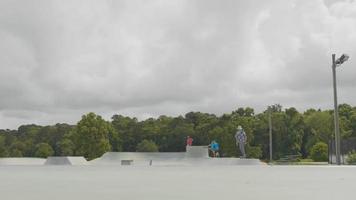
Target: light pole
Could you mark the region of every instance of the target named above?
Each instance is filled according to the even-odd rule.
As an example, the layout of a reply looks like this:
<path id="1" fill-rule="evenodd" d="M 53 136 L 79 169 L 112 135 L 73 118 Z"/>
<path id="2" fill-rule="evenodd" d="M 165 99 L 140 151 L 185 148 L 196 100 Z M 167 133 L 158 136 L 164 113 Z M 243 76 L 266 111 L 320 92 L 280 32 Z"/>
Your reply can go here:
<path id="1" fill-rule="evenodd" d="M 271 110 L 271 106 L 268 107 L 269 119 L 269 151 L 270 161 L 271 163 L 273 159 L 272 148 L 272 121 L 271 117 L 272 113 Z"/>
<path id="2" fill-rule="evenodd" d="M 345 54 L 344 54 L 339 58 L 336 61 L 335 58 L 335 54 L 332 54 L 332 66 L 333 78 L 333 82 L 334 102 L 334 119 L 335 137 L 335 141 L 336 157 L 336 161 L 337 165 L 340 165 L 341 164 L 340 153 L 340 140 L 339 123 L 338 106 L 337 99 L 337 95 L 336 76 L 336 67 L 340 66 L 342 64 L 346 61 L 348 60 L 349 56 Z"/>

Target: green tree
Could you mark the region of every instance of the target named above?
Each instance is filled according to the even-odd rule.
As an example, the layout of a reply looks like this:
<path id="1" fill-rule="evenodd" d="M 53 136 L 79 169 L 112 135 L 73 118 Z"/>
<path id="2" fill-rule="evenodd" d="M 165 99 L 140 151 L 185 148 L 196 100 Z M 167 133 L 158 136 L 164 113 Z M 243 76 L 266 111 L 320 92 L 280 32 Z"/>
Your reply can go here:
<path id="1" fill-rule="evenodd" d="M 284 155 L 293 154 L 297 155 L 301 154 L 303 148 L 304 126 L 305 128 L 303 117 L 295 108 L 289 108 L 282 112 L 282 107 L 277 104 L 270 107 L 271 113 L 272 124 L 273 144 L 273 158 L 277 159 Z M 251 144 L 254 146 L 259 146 L 262 150 L 262 158 L 269 158 L 269 112 L 270 111 L 266 110 L 262 113 L 257 115 L 253 125 L 254 129 L 254 136 L 253 140 Z"/>
<path id="2" fill-rule="evenodd" d="M 185 115 L 186 123 L 192 124 L 194 127 L 194 132 L 191 136 L 196 139 L 194 139 L 194 144 L 197 145 L 205 145 L 210 143 L 211 141 L 208 132 L 213 129 L 218 125 L 219 120 L 215 115 L 207 113 L 195 112 L 190 112 Z"/>
<path id="3" fill-rule="evenodd" d="M 247 134 L 248 138 L 246 147 L 248 156 L 265 159 L 269 157 L 269 137 L 268 114 L 267 110 L 256 114 L 253 109 L 248 107 L 242 108 L 219 116 L 213 114 L 198 112 L 189 112 L 183 116 L 172 117 L 168 116 L 162 116 L 139 121 L 135 118 L 118 115 L 113 115 L 111 123 L 107 122 L 93 113 L 86 114 L 76 125 L 60 124 L 45 126 L 40 126 L 33 124 L 20 126 L 17 130 L 0 130 L 0 156 L 24 156 L 29 157 L 34 156 L 37 150 L 37 145 L 41 143 L 47 143 L 55 150 L 54 155 L 82 155 L 90 159 L 97 157 L 107 151 L 137 151 L 138 145 L 145 140 L 154 142 L 160 152 L 178 152 L 185 151 L 185 143 L 187 134 L 194 139 L 193 145 L 208 145 L 212 140 L 216 140 L 220 145 L 221 156 L 234 157 L 239 155 L 239 151 L 236 146 L 234 136 L 238 125 L 242 126 Z M 305 158 L 310 157 L 313 146 L 320 142 L 326 143 L 334 137 L 333 110 L 308 109 L 304 113 L 300 113 L 294 108 L 289 108 L 282 110 L 282 105 L 276 104 L 271 106 L 273 131 L 273 155 L 275 159 L 287 154 L 300 154 Z M 340 115 L 340 132 L 343 140 L 352 137 L 356 137 L 356 108 L 342 103 L 339 107 Z"/>
<path id="4" fill-rule="evenodd" d="M 57 143 L 58 155 L 63 156 L 70 156 L 74 155 L 74 151 L 75 147 L 74 143 L 69 139 L 67 138 L 65 138 Z"/>
<path id="5" fill-rule="evenodd" d="M 121 147 L 119 148 L 123 151 L 127 151 L 132 152 L 136 150 L 137 143 L 138 143 L 141 136 L 138 132 L 137 130 L 138 122 L 136 118 L 133 118 L 127 117 L 120 115 L 116 115 L 112 116 L 112 125 L 116 131 L 116 132 L 120 133 L 120 143 Z"/>
<path id="6" fill-rule="evenodd" d="M 35 144 L 45 142 L 43 143 L 48 143 L 55 151 L 55 155 L 60 155 L 60 152 L 57 151 L 59 150 L 57 147 L 58 142 L 62 140 L 65 135 L 69 134 L 69 133 L 73 128 L 73 126 L 66 124 L 61 124 L 57 123 L 59 124 L 49 126 L 45 126 L 40 128 L 36 137 L 35 138 L 34 142 Z"/>
<path id="7" fill-rule="evenodd" d="M 186 143 L 186 138 L 188 135 L 193 137 L 194 139 L 193 145 L 197 144 L 196 143 L 197 137 L 195 137 L 194 125 L 193 124 L 188 122 L 182 116 L 178 116 L 180 117 L 173 118 L 162 131 L 166 132 L 165 134 L 166 138 L 166 142 L 164 146 L 163 147 L 163 151 L 180 152 L 185 151 Z"/>
<path id="8" fill-rule="evenodd" d="M 23 157 L 23 155 L 22 151 L 21 151 L 18 149 L 12 149 L 10 153 L 10 157 Z"/>
<path id="9" fill-rule="evenodd" d="M 52 147 L 47 143 L 40 143 L 36 145 L 35 157 L 47 158 L 48 156 L 52 156 L 54 153 L 54 151 Z"/>
<path id="10" fill-rule="evenodd" d="M 352 137 L 356 137 L 356 108 L 354 108 L 350 117 L 350 121 L 352 132 Z"/>
<path id="11" fill-rule="evenodd" d="M 285 137 L 285 141 L 284 144 L 286 144 L 285 149 L 285 150 L 288 154 L 300 154 L 301 152 L 303 139 L 304 131 L 304 124 L 302 116 L 294 107 L 285 110 L 286 119 L 285 117 L 285 123 L 287 130 Z"/>
<path id="12" fill-rule="evenodd" d="M 8 152 L 7 148 L 5 144 L 5 136 L 0 135 L 0 157 L 6 157 L 8 156 Z"/>
<path id="13" fill-rule="evenodd" d="M 17 141 L 13 143 L 10 147 L 10 156 L 13 157 L 23 157 L 24 155 L 25 149 L 26 151 L 26 147 L 25 143 L 17 140 Z"/>
<path id="14" fill-rule="evenodd" d="M 138 144 L 136 149 L 137 149 L 138 152 L 158 152 L 158 147 L 153 141 L 147 140 L 146 139 L 144 140 Z"/>
<path id="15" fill-rule="evenodd" d="M 76 155 L 80 155 L 90 160 L 99 157 L 106 152 L 111 150 L 111 147 L 109 139 L 109 135 L 114 133 L 110 133 L 115 131 L 111 124 L 103 119 L 102 117 L 93 113 L 89 113 L 86 115 L 82 116 L 82 118 L 77 124 L 72 134 L 73 141 L 75 145 L 75 151 Z"/>
<path id="16" fill-rule="evenodd" d="M 333 138 L 333 118 L 332 114 L 326 111 L 317 111 L 315 112 L 309 113 L 308 115 L 304 116 L 305 128 L 305 134 L 303 138 L 303 146 L 304 155 L 309 155 L 310 153 L 311 148 L 318 142 L 328 143 L 329 140 Z"/>

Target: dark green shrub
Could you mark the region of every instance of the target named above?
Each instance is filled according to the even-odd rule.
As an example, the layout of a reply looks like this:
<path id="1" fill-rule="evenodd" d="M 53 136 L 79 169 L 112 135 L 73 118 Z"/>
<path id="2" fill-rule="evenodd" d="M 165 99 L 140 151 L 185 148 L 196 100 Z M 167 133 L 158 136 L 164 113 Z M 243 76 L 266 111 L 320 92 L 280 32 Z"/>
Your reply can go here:
<path id="1" fill-rule="evenodd" d="M 311 148 L 310 153 L 310 158 L 311 158 L 315 161 L 321 162 L 322 161 L 328 161 L 328 145 L 322 142 L 318 142 Z"/>

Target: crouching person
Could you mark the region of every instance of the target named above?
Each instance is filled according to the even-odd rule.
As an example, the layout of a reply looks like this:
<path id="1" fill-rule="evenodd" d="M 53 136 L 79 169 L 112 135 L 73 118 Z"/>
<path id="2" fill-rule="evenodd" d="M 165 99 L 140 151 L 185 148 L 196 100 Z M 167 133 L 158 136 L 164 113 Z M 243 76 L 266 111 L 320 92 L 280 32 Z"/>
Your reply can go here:
<path id="1" fill-rule="evenodd" d="M 213 157 L 219 157 L 219 145 L 214 139 L 209 146 L 210 151 L 211 150 Z"/>

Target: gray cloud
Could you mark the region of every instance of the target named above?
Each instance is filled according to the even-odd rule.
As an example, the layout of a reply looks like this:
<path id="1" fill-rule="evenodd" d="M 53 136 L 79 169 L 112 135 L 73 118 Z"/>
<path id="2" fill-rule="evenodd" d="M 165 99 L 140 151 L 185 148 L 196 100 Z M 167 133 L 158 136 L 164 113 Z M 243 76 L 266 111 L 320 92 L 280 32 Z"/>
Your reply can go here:
<path id="1" fill-rule="evenodd" d="M 269 104 L 280 103 L 285 106 L 294 106 L 301 110 L 311 107 L 332 108 L 331 73 L 330 62 L 332 53 L 340 54 L 346 51 L 352 59 L 338 70 L 340 101 L 355 105 L 355 82 L 356 70 L 352 61 L 356 56 L 356 1 L 320 0 L 274 0 L 266 2 L 255 0 L 245 2 L 232 0 L 217 1 L 209 0 L 175 0 L 85 1 L 77 0 L 65 2 L 37 0 L 26 1 L 2 0 L 0 4 L 0 128 L 14 128 L 23 123 L 49 124 L 59 122 L 75 123 L 85 112 L 94 111 L 108 118 L 115 113 L 135 116 L 141 119 L 162 114 L 169 115 L 179 115 L 192 110 L 219 114 L 230 111 L 241 106 L 249 106 L 261 111 Z"/>

